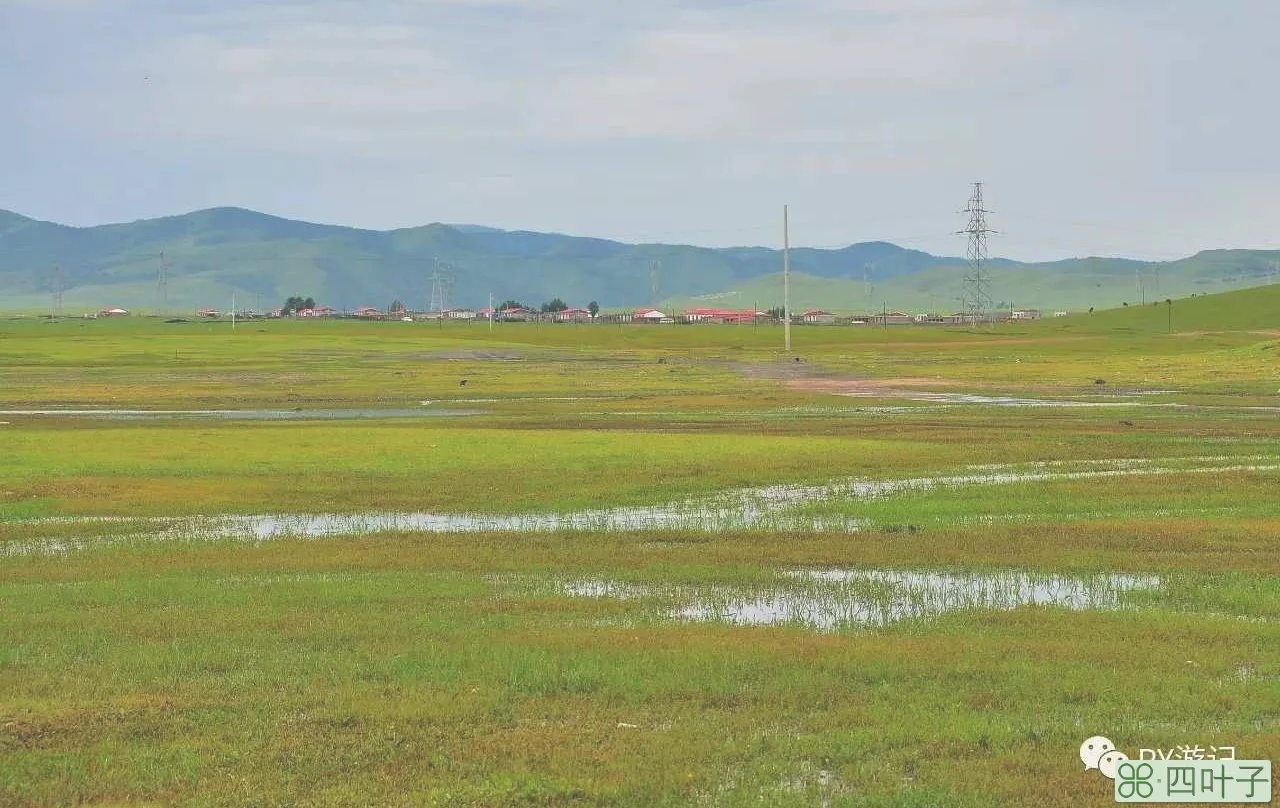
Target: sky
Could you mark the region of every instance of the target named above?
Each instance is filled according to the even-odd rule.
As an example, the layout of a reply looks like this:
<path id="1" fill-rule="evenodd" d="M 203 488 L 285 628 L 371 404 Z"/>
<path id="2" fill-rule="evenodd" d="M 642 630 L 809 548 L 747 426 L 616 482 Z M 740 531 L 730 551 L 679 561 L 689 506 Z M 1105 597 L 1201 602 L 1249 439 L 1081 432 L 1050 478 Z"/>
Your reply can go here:
<path id="1" fill-rule="evenodd" d="M 1280 74 L 1280 3 L 1270 0 L 284 0 L 0 0 L 0 207 L 45 220 L 82 226 L 155 217 L 228 204 L 310 221 L 386 230 L 441 221 L 649 242 L 780 246 L 783 204 L 789 205 L 792 245 L 830 247 L 881 239 L 947 256 L 964 254 L 965 205 L 974 182 L 983 181 L 993 254 L 1030 261 L 1103 254 L 1164 260 L 1218 247 L 1280 248 L 1280 209 L 1273 202 L 1280 177 L 1280 111 L 1273 83 Z"/>

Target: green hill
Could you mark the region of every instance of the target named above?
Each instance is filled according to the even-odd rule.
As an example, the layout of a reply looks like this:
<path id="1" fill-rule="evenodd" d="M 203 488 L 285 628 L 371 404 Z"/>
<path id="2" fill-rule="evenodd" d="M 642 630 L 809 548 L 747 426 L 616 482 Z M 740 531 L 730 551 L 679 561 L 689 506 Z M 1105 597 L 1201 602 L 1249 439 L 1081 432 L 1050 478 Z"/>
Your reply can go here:
<path id="1" fill-rule="evenodd" d="M 1175 262 L 1156 264 L 1117 259 L 1089 258 L 1040 265 L 993 261 L 988 273 L 991 298 L 996 309 L 1033 308 L 1050 311 L 1099 309 L 1146 303 L 1158 300 L 1247 288 L 1270 283 L 1271 263 L 1280 253 L 1263 251 L 1233 250 L 1208 252 Z M 952 313 L 962 311 L 964 264 L 936 264 L 915 272 L 885 278 L 853 279 L 822 277 L 805 271 L 804 263 L 793 261 L 792 300 L 794 309 L 819 308 L 839 313 L 868 313 L 885 309 L 919 313 Z M 776 305 L 782 296 L 782 276 L 775 271 L 710 295 L 673 297 L 663 304 L 675 310 L 696 306 L 748 308 L 760 303 L 764 309 Z"/>
<path id="2" fill-rule="evenodd" d="M 594 299 L 607 308 L 652 304 L 655 261 L 663 306 L 773 307 L 781 304 L 780 253 L 759 247 L 716 249 L 680 245 L 634 244 L 556 234 L 508 231 L 474 225 L 435 224 L 384 232 L 299 222 L 236 208 L 219 208 L 164 218 L 78 229 L 0 211 L 0 308 L 47 312 L 60 282 L 67 312 L 117 305 L 136 310 L 188 311 L 203 304 L 225 309 L 234 293 L 243 308 L 270 308 L 292 294 L 308 296 L 343 310 L 401 300 L 412 308 L 427 308 L 432 292 L 431 275 L 438 262 L 453 269 L 448 304 L 483 307 L 491 293 L 497 301 L 513 298 L 534 305 L 557 296 L 579 307 Z M 1105 308 L 1127 302 L 1227 290 L 1265 283 L 1280 252 L 1221 250 L 1163 264 L 1104 258 L 1073 259 L 1037 265 L 995 259 L 990 265 L 992 299 L 999 305 L 1051 309 Z M 850 312 L 888 309 L 941 312 L 959 310 L 964 261 L 872 241 L 837 250 L 793 249 L 795 307 Z M 157 280 L 163 264 L 168 274 L 166 306 Z"/>
<path id="3" fill-rule="evenodd" d="M 1065 318 L 1045 319 L 1026 327 L 1078 333 L 1162 333 L 1171 330 L 1181 333 L 1194 332 L 1273 331 L 1280 337 L 1280 283 L 1218 294 L 1197 294 L 1193 297 L 1166 298 L 1143 305 L 1131 305 L 1105 310 L 1076 312 Z"/>

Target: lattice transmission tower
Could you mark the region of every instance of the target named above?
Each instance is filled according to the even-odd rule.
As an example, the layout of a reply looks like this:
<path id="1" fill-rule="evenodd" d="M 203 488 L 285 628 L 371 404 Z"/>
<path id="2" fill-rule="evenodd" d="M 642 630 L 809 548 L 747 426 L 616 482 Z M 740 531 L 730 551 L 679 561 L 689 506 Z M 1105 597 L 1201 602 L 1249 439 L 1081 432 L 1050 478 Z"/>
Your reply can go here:
<path id="1" fill-rule="evenodd" d="M 53 312 L 56 317 L 61 317 L 63 313 L 65 284 L 62 270 L 60 266 L 56 266 L 53 271 L 52 282 Z"/>
<path id="2" fill-rule="evenodd" d="M 965 320 L 975 324 L 987 320 L 992 307 L 989 287 L 990 282 L 985 265 L 988 260 L 988 235 L 997 232 L 987 227 L 987 214 L 991 212 L 984 207 L 982 182 L 973 183 L 972 196 L 963 212 L 969 215 L 968 226 L 957 234 L 968 236 L 967 258 L 968 265 L 964 283 L 963 305 Z"/>
<path id="3" fill-rule="evenodd" d="M 157 279 L 157 290 L 162 313 L 167 311 L 169 302 L 168 293 L 169 265 L 165 252 L 161 251 L 159 254 L 159 265 Z"/>
<path id="4" fill-rule="evenodd" d="M 430 277 L 432 282 L 431 299 L 429 310 L 442 314 L 446 311 L 448 304 L 448 299 L 451 295 L 455 283 L 452 265 L 435 259 L 434 270 Z"/>

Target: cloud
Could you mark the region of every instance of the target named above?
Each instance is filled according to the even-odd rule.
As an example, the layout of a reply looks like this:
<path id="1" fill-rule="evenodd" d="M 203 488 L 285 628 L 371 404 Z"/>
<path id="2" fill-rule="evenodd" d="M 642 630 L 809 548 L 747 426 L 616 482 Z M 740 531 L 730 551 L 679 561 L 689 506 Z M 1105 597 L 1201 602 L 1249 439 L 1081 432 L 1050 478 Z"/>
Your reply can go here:
<path id="1" fill-rule="evenodd" d="M 1267 134 L 1278 124 L 1267 83 L 1280 65 L 1266 34 L 1280 23 L 1280 6 L 1259 0 L 1214 5 L 1182 0 L 1106 3 L 1095 0 L 656 0 L 644 3 L 602 3 L 585 0 L 193 0 L 179 5 L 155 0 L 0 1 L 0 88 L 22 126 L 0 131 L 0 154 L 14 154 L 5 204 L 55 218 L 125 218 L 218 202 L 369 226 L 411 224 L 429 217 L 620 236 L 721 229 L 730 243 L 744 224 L 773 227 L 774 208 L 788 199 L 814 242 L 936 233 L 930 248 L 946 249 L 970 180 L 988 180 L 995 208 L 1009 213 L 1004 244 L 1028 257 L 1095 252 L 1100 243 L 1131 254 L 1265 240 L 1270 232 L 1260 218 L 1280 165 Z M 64 169 L 68 178 L 93 177 L 93 193 L 59 195 L 44 188 Z M 1093 230 L 1054 228 L 1054 218 L 1100 222 Z"/>

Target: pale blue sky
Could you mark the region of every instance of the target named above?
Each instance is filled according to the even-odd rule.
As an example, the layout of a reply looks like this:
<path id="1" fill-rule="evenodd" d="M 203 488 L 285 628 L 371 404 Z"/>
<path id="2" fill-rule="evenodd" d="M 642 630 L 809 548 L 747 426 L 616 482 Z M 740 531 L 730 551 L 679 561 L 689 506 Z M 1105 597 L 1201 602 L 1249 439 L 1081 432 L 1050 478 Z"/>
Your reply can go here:
<path id="1" fill-rule="evenodd" d="M 1269 0 L 676 0 L 615 3 L 587 0 L 189 0 L 0 0 L 0 208 L 79 226 L 234 204 L 288 217 L 381 229 L 439 221 L 713 245 L 778 243 L 782 202 L 791 204 L 794 242 L 821 247 L 879 238 L 942 253 L 963 253 L 961 210 L 974 180 L 986 181 L 996 253 L 1029 260 L 1104 253 L 1167 259 L 1211 247 L 1280 247 L 1277 79 L 1280 3 Z"/>

